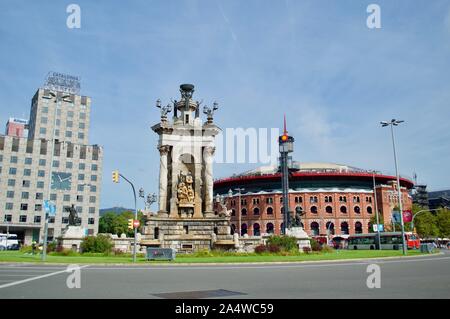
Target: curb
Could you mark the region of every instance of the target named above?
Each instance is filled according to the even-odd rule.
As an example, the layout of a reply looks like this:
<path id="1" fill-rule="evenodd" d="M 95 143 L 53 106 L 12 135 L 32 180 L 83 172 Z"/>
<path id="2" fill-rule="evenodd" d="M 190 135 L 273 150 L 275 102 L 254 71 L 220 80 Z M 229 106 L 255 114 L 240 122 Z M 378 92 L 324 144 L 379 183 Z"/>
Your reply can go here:
<path id="1" fill-rule="evenodd" d="M 285 261 L 263 262 L 242 262 L 200 263 L 139 263 L 135 264 L 131 263 L 77 263 L 78 265 L 101 266 L 115 266 L 138 267 L 146 267 L 150 268 L 154 266 L 182 267 L 185 266 L 214 266 L 239 265 L 243 266 L 248 265 L 277 265 L 300 264 L 328 263 L 372 261 L 376 260 L 414 258 L 420 258 L 432 256 L 446 255 L 442 252 L 437 253 L 409 256 L 395 256 L 381 257 L 359 258 L 338 259 L 322 260 L 298 261 Z M 29 262 L 25 261 L 21 262 L 16 262 L 0 261 L 0 266 L 6 264 L 14 266 L 33 265 L 42 265 L 49 266 L 53 265 L 58 266 L 66 266 L 71 264 L 69 263 L 35 262 Z"/>

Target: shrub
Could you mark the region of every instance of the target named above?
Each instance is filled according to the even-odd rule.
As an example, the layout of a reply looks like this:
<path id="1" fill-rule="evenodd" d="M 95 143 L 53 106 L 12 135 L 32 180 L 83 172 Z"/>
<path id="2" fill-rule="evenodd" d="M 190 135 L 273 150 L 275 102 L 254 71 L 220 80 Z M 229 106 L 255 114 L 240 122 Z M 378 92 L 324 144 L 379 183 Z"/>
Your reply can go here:
<path id="1" fill-rule="evenodd" d="M 304 253 L 309 254 L 310 253 L 312 249 L 309 247 L 303 247 L 303 251 Z"/>
<path id="2" fill-rule="evenodd" d="M 25 245 L 20 247 L 20 252 L 25 253 L 30 253 L 32 252 L 32 248 L 31 246 L 27 246 Z"/>
<path id="3" fill-rule="evenodd" d="M 262 244 L 255 247 L 255 253 L 259 254 L 263 253 L 267 251 L 268 247 L 266 247 L 266 246 Z"/>
<path id="4" fill-rule="evenodd" d="M 325 253 L 330 253 L 334 251 L 335 250 L 331 247 L 327 245 L 323 245 L 325 246 L 322 246 L 322 250 L 321 251 Z"/>
<path id="5" fill-rule="evenodd" d="M 71 249 L 62 249 L 61 245 L 60 247 L 59 251 L 54 251 L 49 253 L 49 255 L 56 256 L 78 256 L 79 254 L 79 253 Z"/>
<path id="6" fill-rule="evenodd" d="M 51 252 L 56 251 L 57 245 L 58 244 L 54 241 L 47 244 L 47 253 Z"/>
<path id="7" fill-rule="evenodd" d="M 271 244 L 267 246 L 267 250 L 271 253 L 279 253 L 281 250 L 280 246 L 279 246 L 275 244 Z"/>
<path id="8" fill-rule="evenodd" d="M 312 238 L 310 242 L 311 246 L 311 250 L 314 251 L 320 251 L 322 250 L 322 246 L 317 241 L 313 239 Z"/>
<path id="9" fill-rule="evenodd" d="M 272 236 L 267 240 L 268 245 L 274 245 L 279 246 L 281 250 L 290 251 L 297 249 L 297 240 L 295 237 L 289 236 Z"/>
<path id="10" fill-rule="evenodd" d="M 83 253 L 86 252 L 103 253 L 107 253 L 111 251 L 113 247 L 113 244 L 111 240 L 108 236 L 99 234 L 101 235 L 95 236 L 88 236 L 84 238 L 81 244 L 81 250 Z"/>

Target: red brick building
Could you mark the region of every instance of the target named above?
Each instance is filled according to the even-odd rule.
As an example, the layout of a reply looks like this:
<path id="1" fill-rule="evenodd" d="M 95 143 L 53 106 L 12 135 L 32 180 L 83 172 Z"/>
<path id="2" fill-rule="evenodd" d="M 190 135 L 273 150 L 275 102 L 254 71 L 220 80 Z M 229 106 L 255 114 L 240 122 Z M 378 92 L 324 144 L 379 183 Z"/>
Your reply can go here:
<path id="1" fill-rule="evenodd" d="M 295 163 L 300 169 L 290 177 L 289 206 L 291 212 L 299 211 L 305 213 L 302 217 L 303 227 L 310 236 L 326 235 L 328 233 L 336 237 L 346 237 L 350 234 L 368 232 L 371 227 L 370 220 L 375 215 L 376 207 L 384 220 L 385 226 L 391 226 L 391 213 L 394 207 L 398 206 L 398 200 L 396 184 L 396 177 L 343 165 L 324 163 Z M 232 217 L 231 222 L 233 231 L 238 231 L 240 221 L 242 234 L 257 235 L 265 233 L 280 233 L 283 221 L 282 212 L 282 206 L 281 177 L 275 166 L 267 166 L 228 178 L 216 180 L 214 184 L 214 193 L 222 195 L 226 198 L 227 208 L 232 210 Z M 404 211 L 412 208 L 412 199 L 409 193 L 414 183 L 409 179 L 401 177 L 400 181 Z M 241 201 L 239 204 L 239 194 L 236 188 L 245 188 L 241 192 Z M 373 186 L 374 177 L 376 188 L 376 206 Z M 232 196 L 228 196 L 231 188 Z"/>

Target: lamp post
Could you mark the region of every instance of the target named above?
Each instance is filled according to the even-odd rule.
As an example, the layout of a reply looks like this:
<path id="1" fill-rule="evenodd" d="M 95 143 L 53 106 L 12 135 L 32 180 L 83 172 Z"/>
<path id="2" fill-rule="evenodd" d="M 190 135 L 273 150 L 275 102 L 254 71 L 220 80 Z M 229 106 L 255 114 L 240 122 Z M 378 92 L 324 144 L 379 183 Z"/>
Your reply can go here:
<path id="1" fill-rule="evenodd" d="M 415 213 L 412 218 L 411 223 L 411 231 L 414 231 L 414 220 L 417 215 L 421 213 L 426 212 L 437 211 L 441 209 L 424 209 L 426 210 L 421 210 Z"/>
<path id="2" fill-rule="evenodd" d="M 52 134 L 52 138 L 51 140 L 52 144 L 50 158 L 50 162 L 49 177 L 47 197 L 48 202 L 50 202 L 51 185 L 52 175 L 53 162 L 55 146 L 55 134 L 57 119 L 57 115 L 58 105 L 60 101 L 71 96 L 67 94 L 66 95 L 58 96 L 58 94 L 51 91 L 49 93 L 54 99 L 55 104 L 54 119 Z M 45 211 L 44 234 L 42 257 L 42 260 L 45 261 L 46 259 L 47 239 L 48 235 L 49 213 Z"/>
<path id="3" fill-rule="evenodd" d="M 375 171 L 372 172 L 373 176 L 373 186 L 374 198 L 374 202 L 376 214 L 377 231 L 378 245 L 378 250 L 381 250 L 381 239 L 379 225 L 379 214 L 377 205 L 376 188 L 375 175 Z"/>
<path id="4" fill-rule="evenodd" d="M 239 203 L 238 208 L 239 211 L 238 216 L 238 232 L 239 236 L 243 235 L 241 233 L 241 191 L 245 190 L 245 188 L 235 188 L 234 190 L 238 192 L 238 199 Z"/>
<path id="5" fill-rule="evenodd" d="M 398 170 L 397 158 L 396 154 L 395 141 L 393 127 L 398 125 L 405 121 L 401 120 L 392 119 L 390 122 L 384 121 L 383 121 L 379 123 L 383 126 L 382 127 L 390 126 L 391 130 L 391 134 L 392 140 L 393 150 L 395 166 L 397 182 L 398 197 L 400 213 L 401 223 L 402 246 L 403 254 L 406 255 L 407 253 L 407 249 L 405 241 L 404 223 L 403 218 L 403 210 L 401 190 L 399 173 Z"/>

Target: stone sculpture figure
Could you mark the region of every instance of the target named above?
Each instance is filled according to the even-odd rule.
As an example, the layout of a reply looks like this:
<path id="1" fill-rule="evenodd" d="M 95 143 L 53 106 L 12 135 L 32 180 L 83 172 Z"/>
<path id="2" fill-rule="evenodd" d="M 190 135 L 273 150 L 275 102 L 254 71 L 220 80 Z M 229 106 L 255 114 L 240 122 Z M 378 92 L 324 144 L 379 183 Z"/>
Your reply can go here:
<path id="1" fill-rule="evenodd" d="M 185 176 L 181 171 L 179 178 L 179 184 L 178 182 L 177 192 L 178 204 L 182 205 L 186 205 L 187 204 L 192 206 L 194 203 L 195 193 L 193 187 L 193 179 L 191 174 L 189 171 Z"/>
<path id="2" fill-rule="evenodd" d="M 78 226 L 80 225 L 80 221 L 78 217 L 78 214 L 73 204 L 72 205 L 72 206 L 68 208 L 69 214 L 69 218 L 68 225 L 71 226 Z"/>

